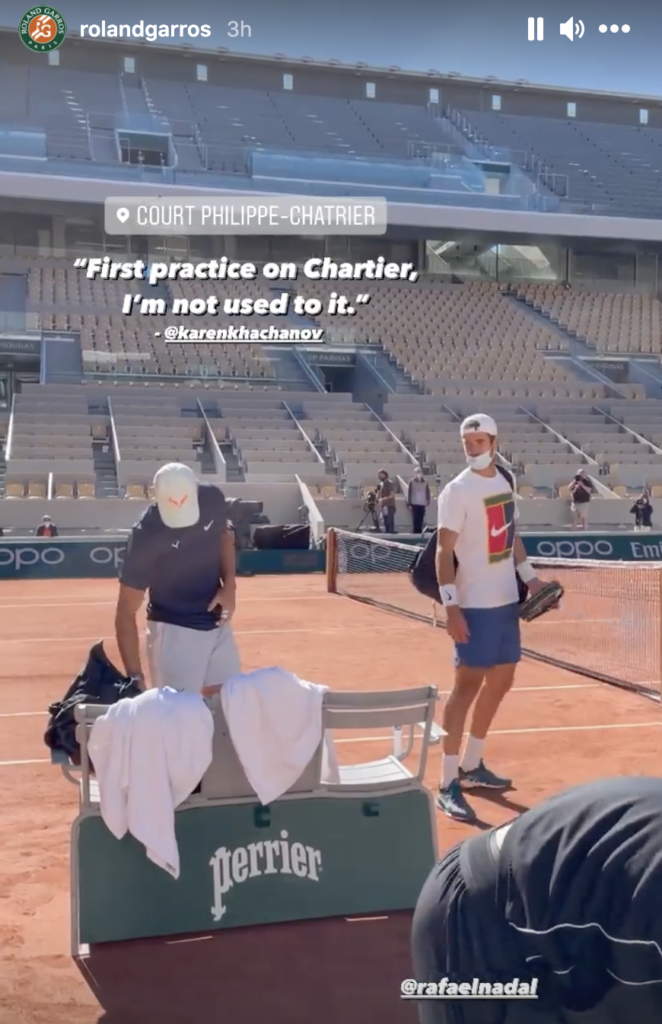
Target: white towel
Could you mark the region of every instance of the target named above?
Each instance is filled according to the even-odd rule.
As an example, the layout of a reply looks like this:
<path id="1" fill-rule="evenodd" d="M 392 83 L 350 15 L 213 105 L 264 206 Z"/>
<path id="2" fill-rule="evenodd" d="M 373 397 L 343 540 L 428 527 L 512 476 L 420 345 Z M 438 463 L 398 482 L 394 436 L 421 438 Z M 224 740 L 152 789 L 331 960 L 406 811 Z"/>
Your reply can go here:
<path id="1" fill-rule="evenodd" d="M 278 666 L 232 676 L 221 688 L 221 700 L 231 739 L 248 780 L 263 805 L 267 805 L 282 796 L 298 780 L 320 744 L 323 730 L 322 703 L 327 687 L 302 680 L 292 673 Z M 323 760 L 324 781 L 339 783 L 339 773 L 331 736 L 326 736 Z"/>
<path id="2" fill-rule="evenodd" d="M 201 780 L 212 760 L 213 716 L 202 698 L 194 694 L 163 688 L 149 690 L 135 698 L 121 700 L 93 723 L 88 748 L 99 785 L 101 815 L 109 831 L 119 840 L 129 831 L 145 847 L 148 858 L 177 880 L 181 870 L 175 831 L 175 809 L 189 797 Z"/>

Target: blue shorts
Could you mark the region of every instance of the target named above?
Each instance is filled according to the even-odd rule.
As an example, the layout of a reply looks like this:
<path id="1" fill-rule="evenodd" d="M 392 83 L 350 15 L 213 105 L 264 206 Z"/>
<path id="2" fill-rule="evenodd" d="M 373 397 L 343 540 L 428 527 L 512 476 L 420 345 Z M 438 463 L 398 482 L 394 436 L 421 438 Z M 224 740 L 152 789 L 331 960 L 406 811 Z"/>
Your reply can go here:
<path id="1" fill-rule="evenodd" d="M 495 608 L 472 608 L 462 609 L 470 635 L 467 643 L 455 644 L 455 665 L 487 669 L 498 665 L 515 664 L 521 660 L 521 650 L 519 604 L 515 603 Z"/>

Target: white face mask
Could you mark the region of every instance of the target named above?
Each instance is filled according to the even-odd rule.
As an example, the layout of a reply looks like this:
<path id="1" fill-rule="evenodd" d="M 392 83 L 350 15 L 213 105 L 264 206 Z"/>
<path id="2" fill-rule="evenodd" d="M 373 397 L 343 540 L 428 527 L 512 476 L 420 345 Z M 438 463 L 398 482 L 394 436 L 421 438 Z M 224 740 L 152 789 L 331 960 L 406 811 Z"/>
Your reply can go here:
<path id="1" fill-rule="evenodd" d="M 478 470 L 485 470 L 489 468 L 492 462 L 493 457 L 493 453 L 488 452 L 475 456 L 466 455 L 466 460 L 471 469 Z"/>

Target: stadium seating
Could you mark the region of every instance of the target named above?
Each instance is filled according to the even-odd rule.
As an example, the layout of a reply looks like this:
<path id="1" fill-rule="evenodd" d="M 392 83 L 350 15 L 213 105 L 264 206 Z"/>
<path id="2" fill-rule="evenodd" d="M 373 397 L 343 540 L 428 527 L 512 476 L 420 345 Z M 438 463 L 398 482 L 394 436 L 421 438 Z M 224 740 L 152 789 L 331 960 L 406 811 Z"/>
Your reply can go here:
<path id="1" fill-rule="evenodd" d="M 28 312 L 40 313 L 43 330 L 79 333 L 85 368 L 90 373 L 134 373 L 182 376 L 199 375 L 202 367 L 208 377 L 244 377 L 272 379 L 274 374 L 272 365 L 259 344 L 166 344 L 163 329 L 171 322 L 166 318 L 157 316 L 121 315 L 124 294 L 138 292 L 139 282 L 89 280 L 66 259 L 18 260 L 5 258 L 0 267 L 11 265 L 14 272 L 22 264 L 28 276 Z M 220 316 L 190 318 L 189 326 L 201 329 L 239 326 L 247 320 Z M 193 298 L 201 294 L 198 287 L 173 281 L 172 296 Z M 249 283 L 241 288 L 242 297 L 260 294 Z M 223 293 L 215 287 L 215 294 L 237 295 L 227 288 Z M 265 319 L 259 326 L 267 326 L 275 321 Z"/>
<path id="2" fill-rule="evenodd" d="M 245 151 L 248 143 L 257 147 L 405 158 L 412 155 L 412 147 L 435 147 L 441 150 L 459 146 L 447 121 L 433 116 L 424 106 L 366 101 L 213 85 L 209 83 L 168 81 L 146 76 L 134 90 L 117 75 L 81 72 L 62 68 L 29 69 L 12 84 L 11 94 L 17 99 L 10 118 L 48 128 L 49 156 L 67 159 L 101 159 L 111 163 L 120 160 L 117 149 L 104 145 L 104 134 L 113 124 L 111 117 L 126 107 L 123 98 L 129 89 L 132 101 L 130 113 L 160 117 L 173 128 L 182 170 L 246 173 Z M 86 114 L 92 116 L 91 135 L 86 132 Z"/>
<path id="3" fill-rule="evenodd" d="M 394 187 L 419 189 L 419 201 L 445 202 L 444 191 L 455 194 L 454 203 L 524 209 L 551 209 L 644 217 L 660 216 L 662 208 L 659 186 L 662 130 L 644 125 L 584 121 L 574 118 L 487 110 L 473 88 L 445 87 L 442 106 L 423 86 L 417 97 L 410 91 L 397 100 L 397 82 L 371 99 L 340 86 L 335 96 L 329 79 L 320 80 L 320 91 L 278 88 L 271 67 L 257 66 L 253 81 L 197 81 L 179 68 L 171 78 L 166 65 L 139 60 L 136 73 L 112 71 L 103 63 L 99 71 L 61 65 L 31 65 L 12 58 L 0 68 L 0 118 L 5 125 L 23 130 L 14 133 L 12 157 L 46 158 L 73 166 L 85 163 L 91 176 L 108 165 L 122 165 L 122 131 L 128 128 L 161 137 L 173 173 L 189 183 L 206 172 L 217 176 L 250 174 L 268 152 L 345 159 L 353 157 L 375 162 L 370 169 L 373 183 L 381 161 L 410 161 L 410 171 L 425 170 L 426 180 L 416 185 L 401 167 L 399 180 L 390 181 L 386 163 L 380 180 Z M 482 149 L 498 150 L 501 163 L 513 162 L 509 185 L 496 191 L 487 188 L 485 171 L 473 161 Z M 351 180 L 358 164 L 346 168 Z M 135 152 L 131 163 L 141 162 Z"/>
<path id="4" fill-rule="evenodd" d="M 64 333 L 80 343 L 84 376 L 108 385 L 97 408 L 90 387 L 66 398 L 54 388 L 24 391 L 15 404 L 8 462 L 0 471 L 8 497 L 146 496 L 153 469 L 165 458 L 179 458 L 211 478 L 225 456 L 237 480 L 254 483 L 301 479 L 325 501 L 371 486 L 380 467 L 406 482 L 417 459 L 440 485 L 464 462 L 456 431 L 460 417 L 480 406 L 498 416 L 501 453 L 517 471 L 522 494 L 558 495 L 579 463 L 616 494 L 648 483 L 661 486 L 662 429 L 654 384 L 618 384 L 618 393 L 576 358 L 577 351 L 655 358 L 662 355 L 661 302 L 652 294 L 581 289 L 541 280 L 508 286 L 487 280 L 452 285 L 424 275 L 417 283 L 353 285 L 316 281 L 217 283 L 171 281 L 149 290 L 149 296 L 173 301 L 200 298 L 274 298 L 284 290 L 328 301 L 331 291 L 369 291 L 371 298 L 352 318 L 238 317 L 225 313 L 180 321 L 201 329 L 235 326 L 323 327 L 327 341 L 371 350 L 396 390 L 370 405 L 312 391 L 312 377 L 285 348 L 255 343 L 171 344 L 163 336 L 171 318 L 121 314 L 125 293 L 143 291 L 139 282 L 90 281 L 67 257 L 9 256 L 0 256 L 0 269 L 26 275 L 27 313 L 37 315 L 48 338 Z M 259 75 L 250 87 L 167 76 L 165 61 L 142 65 L 135 74 L 18 63 L 0 64 L 0 120 L 24 126 L 42 158 L 88 163 L 90 176 L 123 159 L 116 132 L 130 124 L 170 136 L 178 173 L 253 174 L 254 184 L 274 174 L 278 160 L 313 160 L 336 180 L 351 163 L 355 180 L 412 186 L 417 174 L 457 176 L 457 193 L 486 188 L 478 156 L 492 146 L 514 165 L 498 198 L 518 190 L 526 173 L 532 189 L 561 201 L 564 211 L 661 217 L 662 129 L 473 109 L 467 95 L 449 87 L 441 108 L 426 85 L 417 102 L 386 102 L 380 85 L 376 100 L 282 88 Z M 151 384 L 132 397 L 121 382 L 144 380 Z M 193 384 L 185 399 L 168 386 L 188 379 Z"/>
<path id="5" fill-rule="evenodd" d="M 361 404 L 348 401 L 332 404 L 307 397 L 303 405 L 304 423 L 306 429 L 313 432 L 348 488 L 358 488 L 376 485 L 376 471 L 383 468 L 393 477 L 399 475 L 406 477 L 411 475 L 414 460 L 406 448 L 371 411 Z"/>
<path id="6" fill-rule="evenodd" d="M 610 419 L 607 386 L 573 375 L 570 344 L 574 336 L 611 352 L 610 342 L 623 337 L 628 351 L 657 352 L 660 347 L 659 303 L 645 296 L 579 292 L 548 285 L 523 285 L 517 293 L 532 310 L 492 282 L 448 286 L 426 278 L 414 285 L 371 283 L 371 299 L 345 329 L 323 312 L 316 320 L 339 341 L 379 348 L 428 395 L 391 395 L 381 422 L 369 408 L 310 392 L 296 402 L 287 391 L 267 390 L 257 402 L 256 392 L 221 391 L 211 400 L 205 391 L 206 411 L 215 444 L 226 446 L 246 482 L 284 480 L 296 475 L 321 493 L 352 492 L 373 484 L 379 465 L 406 481 L 417 459 L 442 482 L 463 462 L 456 437 L 459 410 L 494 405 L 500 423 L 502 452 L 520 474 L 520 485 L 537 495 L 558 493 L 578 461 L 595 467 L 607 486 L 630 487 L 655 480 L 660 433 L 639 385 L 619 385 L 623 398 Z M 50 486 L 59 494 L 87 495 L 94 480 L 94 444 L 113 444 L 120 486 L 130 495 L 143 498 L 156 465 L 166 457 L 179 458 L 201 470 L 202 450 L 208 442 L 202 420 L 184 419 L 180 398 L 137 397 L 111 396 L 110 408 L 114 423 L 112 440 L 106 423 L 94 421 L 82 396 L 78 405 L 60 397 L 46 410 L 44 393 L 34 407 L 26 392 L 17 403 L 6 494 L 39 496 Z M 117 311 L 127 287 L 122 283 L 89 281 L 65 260 L 35 258 L 20 263 L 28 271 L 28 309 L 41 315 L 43 328 L 79 334 L 86 372 L 105 371 L 112 380 L 135 373 L 173 379 L 191 376 L 277 383 L 275 364 L 259 345 L 169 345 L 153 335 L 162 318 L 122 317 Z M 200 282 L 169 282 L 169 300 L 189 300 L 210 295 L 211 287 Z M 306 281 L 288 287 L 326 302 L 337 283 Z M 283 288 L 261 281 L 242 284 L 242 296 L 275 298 Z M 190 319 L 198 327 L 256 322 L 221 316 Z M 221 301 L 238 296 L 230 284 L 212 286 Z M 643 417 L 643 429 L 632 432 L 626 416 Z M 284 318 L 264 317 L 259 324 L 283 323 Z M 533 310 L 558 321 L 554 328 Z"/>
<path id="7" fill-rule="evenodd" d="M 659 177 L 662 170 L 662 131 L 653 128 L 509 114 L 462 109 L 466 139 L 510 150 L 514 160 L 525 162 L 525 158 L 533 156 L 546 169 L 541 178 L 550 192 L 570 201 L 579 211 L 652 218 L 662 216 L 662 199 L 659 186 Z"/>
<path id="8" fill-rule="evenodd" d="M 205 409 L 214 435 L 218 441 L 229 441 L 238 457 L 247 482 L 268 482 L 275 479 L 287 479 L 296 474 L 305 482 L 325 483 L 327 469 L 324 461 L 283 402 L 288 396 L 265 393 L 256 401 L 253 395 L 245 397 L 238 395 L 205 400 Z"/>
<path id="9" fill-rule="evenodd" d="M 371 300 L 351 322 L 352 339 L 357 343 L 381 344 L 407 373 L 430 392 L 442 395 L 467 393 L 482 397 L 537 398 L 549 397 L 598 399 L 605 396 L 604 386 L 581 383 L 561 364 L 545 357 L 545 352 L 566 353 L 569 345 L 542 322 L 538 323 L 514 302 L 504 295 L 497 284 L 480 282 L 459 287 L 428 283 L 415 287 L 408 285 L 374 285 L 370 287 Z M 327 301 L 334 285 L 326 282 L 305 282 L 307 294 Z M 318 319 L 326 329 L 337 327 L 337 319 L 322 313 Z"/>
<path id="10" fill-rule="evenodd" d="M 546 357 L 546 353 L 566 354 L 570 344 L 541 320 L 537 322 L 492 283 L 482 282 L 456 287 L 425 281 L 416 286 L 373 284 L 370 288 L 371 300 L 344 332 L 348 342 L 382 345 L 412 377 L 432 391 L 444 394 L 450 382 L 472 382 L 475 387 L 494 388 L 495 379 L 503 396 L 603 398 L 604 389 L 579 383 L 563 365 Z M 26 261 L 28 276 L 28 312 L 40 313 L 43 329 L 79 332 L 86 372 L 130 373 L 275 379 L 274 367 L 261 344 L 167 344 L 163 336 L 166 318 L 121 315 L 122 300 L 127 291 L 136 292 L 137 282 L 89 281 L 66 260 Z M 603 352 L 662 353 L 662 318 L 658 299 L 645 295 L 576 291 L 553 285 L 521 285 L 516 292 L 577 339 L 584 340 Z M 176 281 L 169 283 L 171 299 L 194 299 L 216 294 L 222 302 L 239 294 L 227 283 L 206 284 Z M 186 325 L 200 329 L 256 325 L 256 318 L 221 316 L 190 317 Z M 241 297 L 274 299 L 282 290 L 261 282 L 242 282 Z M 294 291 L 327 301 L 337 283 L 305 281 Z M 344 335 L 338 319 L 323 313 L 315 320 L 335 337 Z M 260 316 L 259 327 L 302 326 L 298 320 Z M 416 332 L 416 346 L 411 343 L 412 331 Z"/>
<path id="11" fill-rule="evenodd" d="M 537 310 L 541 311 L 570 334 L 592 345 L 601 352 L 616 353 L 637 353 L 658 355 L 662 353 L 662 306 L 656 296 L 634 293 L 617 293 L 569 289 L 553 284 L 529 284 L 517 286 L 517 293 L 523 297 Z"/>
<path id="12" fill-rule="evenodd" d="M 7 467 L 6 491 L 7 497 L 46 497 L 49 486 L 49 475 L 53 474 L 60 494 L 67 495 L 75 483 L 83 488 L 83 495 L 87 494 L 95 479 L 92 445 L 92 428 L 84 393 L 62 399 L 46 392 L 36 394 L 20 393 L 15 396 L 11 447 Z"/>

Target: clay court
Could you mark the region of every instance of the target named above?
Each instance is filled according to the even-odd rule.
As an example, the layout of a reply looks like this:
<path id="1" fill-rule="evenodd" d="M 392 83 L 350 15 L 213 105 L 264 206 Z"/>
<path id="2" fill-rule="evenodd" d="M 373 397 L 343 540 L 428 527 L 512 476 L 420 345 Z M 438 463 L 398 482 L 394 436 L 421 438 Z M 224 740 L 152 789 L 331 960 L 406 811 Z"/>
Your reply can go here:
<path id="1" fill-rule="evenodd" d="M 77 806 L 77 791 L 51 763 L 43 739 L 48 703 L 62 697 L 95 641 L 105 636 L 110 657 L 118 659 L 112 636 L 115 580 L 2 583 L 0 587 L 0 816 L 4 853 L 0 882 L 0 1024 L 183 1022 L 206 1024 L 240 1005 L 219 978 L 223 970 L 237 982 L 259 987 L 261 997 L 245 1006 L 244 1020 L 258 1022 L 268 1006 L 271 1019 L 296 1024 L 310 1019 L 311 997 L 306 988 L 323 966 L 332 1018 L 350 1024 L 363 1019 L 359 1008 L 348 1010 L 345 991 L 333 994 L 334 963 L 365 944 L 369 923 L 335 927 L 333 922 L 280 926 L 277 956 L 264 929 L 242 929 L 209 939 L 119 947 L 78 966 L 69 956 L 68 837 Z M 612 774 L 659 774 L 660 705 L 641 696 L 527 659 L 520 668 L 517 687 L 503 706 L 489 742 L 489 760 L 501 774 L 514 777 L 516 788 L 506 796 L 471 797 L 485 827 L 497 825 L 564 786 Z M 433 683 L 443 692 L 451 683 L 452 647 L 443 630 L 327 593 L 322 576 L 242 578 L 235 627 L 245 669 L 279 664 L 312 681 L 338 689 L 391 689 Z M 407 958 L 407 919 L 397 916 L 382 922 L 374 970 L 390 958 Z M 341 734 L 336 738 L 341 761 L 372 760 L 390 751 L 392 738 L 379 734 L 348 742 Z M 414 1019 L 399 1015 L 398 993 L 383 993 L 384 1018 L 372 1017 L 366 1024 Z M 439 847 L 444 849 L 469 831 L 439 816 Z M 432 747 L 426 779 L 434 789 L 440 772 L 440 747 Z M 301 1015 L 291 1012 L 291 985 L 300 985 Z M 365 974 L 356 978 L 356 995 L 367 982 Z"/>

